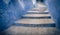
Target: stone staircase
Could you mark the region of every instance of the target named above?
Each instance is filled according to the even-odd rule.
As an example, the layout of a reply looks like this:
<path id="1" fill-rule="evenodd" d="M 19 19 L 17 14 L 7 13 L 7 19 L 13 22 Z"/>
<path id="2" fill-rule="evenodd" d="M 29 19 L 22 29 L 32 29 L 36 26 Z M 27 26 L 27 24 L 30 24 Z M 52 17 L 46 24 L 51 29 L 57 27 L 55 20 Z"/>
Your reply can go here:
<path id="1" fill-rule="evenodd" d="M 14 22 L 16 23 L 13 25 L 8 29 L 7 29 L 5 33 L 8 33 L 5 35 L 57 35 L 56 30 L 55 23 L 51 17 L 50 12 L 49 14 L 49 10 L 48 12 L 46 6 L 42 4 L 43 5 L 40 4 L 38 4 L 42 6 L 40 7 L 41 6 L 38 7 L 30 9 L 32 10 L 27 11 L 27 14 L 23 15 L 21 19 Z"/>

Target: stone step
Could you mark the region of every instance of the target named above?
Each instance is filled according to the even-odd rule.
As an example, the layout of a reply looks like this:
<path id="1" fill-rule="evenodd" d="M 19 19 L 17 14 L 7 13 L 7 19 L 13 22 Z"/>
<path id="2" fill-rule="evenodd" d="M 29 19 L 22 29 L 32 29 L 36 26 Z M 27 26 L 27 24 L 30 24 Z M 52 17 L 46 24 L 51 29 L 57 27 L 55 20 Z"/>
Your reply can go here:
<path id="1" fill-rule="evenodd" d="M 49 14 L 27 14 L 25 15 L 21 16 L 23 17 L 51 17 L 51 15 Z"/>
<path id="2" fill-rule="evenodd" d="M 35 13 L 40 12 L 50 12 L 48 10 L 40 11 L 41 10 L 37 10 L 33 11 L 35 10 L 31 10 L 26 12 L 37 12 Z"/>
<path id="3" fill-rule="evenodd" d="M 42 7 L 44 8 L 40 7 L 41 8 L 34 8 L 26 12 L 38 12 L 36 11 L 41 12 L 47 11 L 46 10 L 47 8 Z"/>
<path id="4" fill-rule="evenodd" d="M 56 35 L 57 33 L 56 32 L 56 28 L 54 27 L 27 27 L 17 26 L 14 26 L 10 27 L 10 28 L 6 30 L 5 34 L 8 35 Z"/>
<path id="5" fill-rule="evenodd" d="M 51 16 L 47 16 L 39 17 L 26 17 L 22 16 L 21 19 L 24 19 L 22 18 L 27 19 L 27 18 L 30 19 L 46 19 L 44 18 L 48 19 L 51 19 Z"/>
<path id="6" fill-rule="evenodd" d="M 47 7 L 44 3 L 38 2 L 37 1 L 37 5 L 36 3 L 37 7 Z"/>
<path id="7" fill-rule="evenodd" d="M 49 14 L 49 12 L 27 12 L 27 14 Z"/>
<path id="8" fill-rule="evenodd" d="M 21 23 L 24 24 L 50 24 L 48 23 L 52 24 L 50 23 L 56 23 L 52 20 L 54 19 L 21 19 L 14 22 L 19 24 Z"/>
<path id="9" fill-rule="evenodd" d="M 15 26 L 19 26 L 30 27 L 56 27 L 56 24 L 55 23 L 51 23 L 43 24 L 27 24 L 19 23 L 21 24 L 16 23 L 12 25 Z"/>
<path id="10" fill-rule="evenodd" d="M 38 11 L 42 10 L 42 11 L 47 9 L 47 7 L 41 7 L 37 8 L 33 8 L 29 11 Z"/>
<path id="11" fill-rule="evenodd" d="M 32 10 L 26 11 L 29 12 L 46 12 L 47 11 L 48 13 L 47 6 L 41 3 L 42 4 L 38 3 L 37 3 L 36 7 L 31 9 Z"/>

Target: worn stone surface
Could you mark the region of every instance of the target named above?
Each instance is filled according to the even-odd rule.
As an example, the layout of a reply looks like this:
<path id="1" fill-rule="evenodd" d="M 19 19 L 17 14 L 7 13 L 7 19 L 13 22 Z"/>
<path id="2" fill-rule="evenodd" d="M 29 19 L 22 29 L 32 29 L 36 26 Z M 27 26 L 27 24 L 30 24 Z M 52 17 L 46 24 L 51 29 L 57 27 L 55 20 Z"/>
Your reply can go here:
<path id="1" fill-rule="evenodd" d="M 10 27 L 10 28 L 6 30 L 5 34 L 7 35 L 11 34 L 9 35 L 51 35 L 58 34 L 56 32 L 56 28 L 54 27 L 55 28 L 51 27 L 27 27 L 17 26 L 14 26 Z"/>
<path id="2" fill-rule="evenodd" d="M 22 19 L 15 22 L 16 23 L 28 24 L 49 24 L 50 22 L 50 24 L 55 22 L 51 19 Z"/>

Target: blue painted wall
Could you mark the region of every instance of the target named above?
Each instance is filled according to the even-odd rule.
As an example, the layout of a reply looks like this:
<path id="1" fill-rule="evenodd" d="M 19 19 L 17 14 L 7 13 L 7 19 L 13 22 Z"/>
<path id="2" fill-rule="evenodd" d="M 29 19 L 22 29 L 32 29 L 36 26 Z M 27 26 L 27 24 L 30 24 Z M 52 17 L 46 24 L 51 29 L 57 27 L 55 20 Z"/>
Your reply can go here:
<path id="1" fill-rule="evenodd" d="M 48 4 L 48 7 L 53 18 L 56 23 L 57 30 L 58 28 L 60 31 L 60 0 L 47 0 Z"/>
<path id="2" fill-rule="evenodd" d="M 27 10 L 31 9 L 33 6 L 33 4 L 31 0 L 23 0 L 24 4 L 25 2 L 25 8 L 24 6 L 25 9 L 22 8 L 20 2 L 19 4 L 18 0 L 13 0 L 7 1 L 9 0 L 3 1 L 5 0 L 0 0 L 0 32 L 3 31 L 8 28 L 13 24 L 15 20 L 20 19 L 22 15 L 26 14 Z"/>

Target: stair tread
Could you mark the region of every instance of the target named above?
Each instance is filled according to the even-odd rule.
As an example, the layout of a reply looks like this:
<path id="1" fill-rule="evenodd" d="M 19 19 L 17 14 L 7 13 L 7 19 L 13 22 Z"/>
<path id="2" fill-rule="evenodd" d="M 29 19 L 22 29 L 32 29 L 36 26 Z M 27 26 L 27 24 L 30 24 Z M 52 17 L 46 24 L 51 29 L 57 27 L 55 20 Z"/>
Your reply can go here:
<path id="1" fill-rule="evenodd" d="M 15 21 L 15 23 L 19 23 L 28 24 L 44 24 L 53 23 L 55 22 L 51 19 L 20 19 L 22 20 Z"/>
<path id="2" fill-rule="evenodd" d="M 45 12 L 47 10 L 48 12 L 47 7 L 36 7 L 38 8 L 33 8 L 26 12 L 35 12 L 33 11 L 38 12 L 36 11 L 41 12 Z"/>
<path id="3" fill-rule="evenodd" d="M 33 13 L 32 14 L 34 13 L 37 14 L 43 14 L 48 13 L 46 14 L 50 13 L 45 11 L 46 12 L 39 12 L 35 11 L 37 12 L 27 12 L 27 14 Z"/>
<path id="4" fill-rule="evenodd" d="M 55 34 L 56 30 L 56 28 L 54 27 L 27 27 L 17 26 L 14 26 L 10 27 L 7 31 L 6 29 L 7 34 L 20 35 L 51 35 Z"/>
<path id="5" fill-rule="evenodd" d="M 49 14 L 25 14 L 27 15 L 23 15 L 23 17 L 41 17 L 52 16 Z"/>
<path id="6" fill-rule="evenodd" d="M 33 9 L 29 11 L 26 12 L 45 12 L 47 10 L 45 9 Z"/>
<path id="7" fill-rule="evenodd" d="M 47 9 L 46 7 L 42 7 L 38 8 L 33 8 L 29 11 L 43 11 Z"/>

